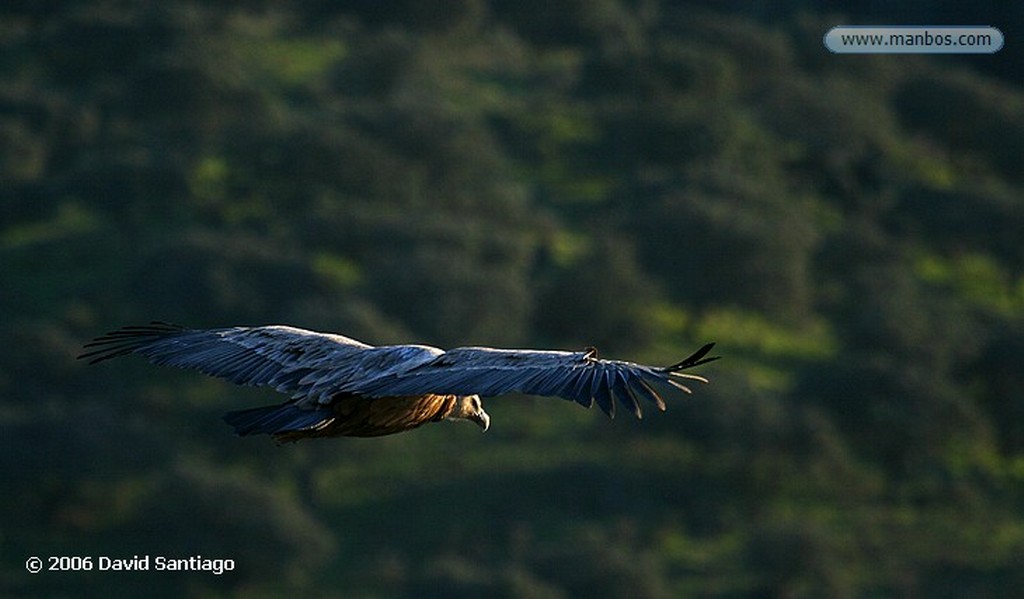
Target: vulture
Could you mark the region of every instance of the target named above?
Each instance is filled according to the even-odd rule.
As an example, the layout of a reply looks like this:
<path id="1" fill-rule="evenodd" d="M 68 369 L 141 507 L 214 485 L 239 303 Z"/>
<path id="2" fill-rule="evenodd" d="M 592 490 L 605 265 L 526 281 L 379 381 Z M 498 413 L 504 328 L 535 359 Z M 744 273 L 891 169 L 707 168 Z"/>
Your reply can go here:
<path id="1" fill-rule="evenodd" d="M 480 398 L 512 393 L 559 397 L 590 407 L 595 403 L 610 417 L 614 417 L 616 400 L 641 418 L 641 400 L 650 401 L 664 412 L 665 403 L 660 392 L 670 389 L 691 393 L 684 380 L 708 383 L 706 378 L 683 371 L 718 358 L 706 357 L 714 344 L 708 343 L 685 359 L 668 367 L 652 367 L 624 361 L 600 359 L 593 347 L 580 352 L 462 347 L 446 351 L 425 345 L 371 346 L 344 336 L 279 325 L 204 329 L 192 329 L 155 321 L 144 326 L 127 326 L 89 341 L 80 357 L 93 364 L 123 355 L 138 354 L 155 364 L 192 369 L 242 385 L 268 386 L 291 397 L 281 404 L 229 412 L 223 418 L 240 435 L 269 434 L 279 442 L 335 436 L 374 437 L 407 431 L 433 421 L 462 420 L 473 422 L 486 431 L 491 423 Z"/>

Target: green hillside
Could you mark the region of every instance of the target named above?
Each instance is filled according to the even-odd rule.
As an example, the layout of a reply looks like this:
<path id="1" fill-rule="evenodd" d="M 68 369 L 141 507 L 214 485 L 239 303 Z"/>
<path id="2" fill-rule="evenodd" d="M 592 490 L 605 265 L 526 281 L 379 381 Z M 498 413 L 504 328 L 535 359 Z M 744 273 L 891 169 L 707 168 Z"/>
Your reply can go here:
<path id="1" fill-rule="evenodd" d="M 1007 34 L 1007 52 L 985 57 L 834 55 L 823 49 L 822 34 L 837 23 L 929 19 L 905 12 L 870 17 L 819 3 L 786 2 L 777 14 L 657 0 L 396 2 L 53 1 L 5 3 L 0 18 L 0 451 L 6 491 L 0 501 L 0 593 L 6 596 L 375 597 L 1008 597 L 1024 586 L 1024 93 L 1011 43 L 1023 23 L 982 18 Z M 74 359 L 85 341 L 114 327 L 157 319 L 197 327 L 280 323 L 340 333 L 368 342 L 578 349 L 597 345 L 602 356 L 669 365 L 709 340 L 723 359 L 700 370 L 713 381 L 638 422 L 554 399 L 514 396 L 488 399 L 492 430 L 448 422 L 390 438 L 321 440 L 280 447 L 265 437 L 235 438 L 219 417 L 226 411 L 280 401 L 280 396 L 130 359 L 89 367 Z M 223 573 L 99 571 L 97 558 L 137 556 L 232 558 L 236 568 Z M 29 556 L 90 556 L 91 571 L 26 573 Z"/>

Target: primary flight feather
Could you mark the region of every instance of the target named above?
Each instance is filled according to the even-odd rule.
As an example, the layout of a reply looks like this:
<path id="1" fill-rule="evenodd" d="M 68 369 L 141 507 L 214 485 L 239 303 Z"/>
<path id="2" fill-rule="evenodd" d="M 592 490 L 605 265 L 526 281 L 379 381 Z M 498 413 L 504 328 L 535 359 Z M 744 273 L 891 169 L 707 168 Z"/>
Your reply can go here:
<path id="1" fill-rule="evenodd" d="M 122 355 L 139 354 L 155 364 L 193 369 L 243 385 L 268 386 L 291 397 L 283 404 L 230 412 L 223 417 L 241 435 L 266 433 L 283 442 L 315 437 L 388 435 L 416 428 L 426 423 L 447 420 L 470 420 L 487 431 L 490 421 L 480 398 L 514 392 L 569 399 L 589 408 L 595 403 L 610 416 L 614 416 L 616 400 L 641 418 L 641 400 L 651 401 L 662 411 L 666 410 L 661 391 L 675 389 L 691 393 L 682 380 L 709 381 L 684 370 L 718 359 L 706 356 L 714 344 L 709 342 L 687 358 L 671 366 L 659 368 L 622 361 L 599 359 L 594 348 L 579 352 L 461 347 L 446 351 L 425 345 L 371 346 L 340 335 L 315 332 L 288 326 L 239 327 L 197 330 L 156 322 L 143 326 L 127 326 L 94 339 L 79 358 L 93 364 Z"/>

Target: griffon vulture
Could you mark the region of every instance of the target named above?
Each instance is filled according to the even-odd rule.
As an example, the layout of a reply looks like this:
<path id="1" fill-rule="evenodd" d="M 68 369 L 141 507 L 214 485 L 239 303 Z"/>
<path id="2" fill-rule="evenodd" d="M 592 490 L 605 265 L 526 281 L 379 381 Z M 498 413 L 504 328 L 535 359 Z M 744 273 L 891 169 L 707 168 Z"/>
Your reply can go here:
<path id="1" fill-rule="evenodd" d="M 443 420 L 469 420 L 486 431 L 491 421 L 480 399 L 512 392 L 566 398 L 589 408 L 595 403 L 612 418 L 616 399 L 641 418 L 640 397 L 650 401 L 664 412 L 665 404 L 657 389 L 673 388 L 691 393 L 679 379 L 709 382 L 703 377 L 681 371 L 712 361 L 717 357 L 705 357 L 714 344 L 706 344 L 691 356 L 671 366 L 660 368 L 619 361 L 599 359 L 594 348 L 579 352 L 461 347 L 447 351 L 423 345 L 371 346 L 340 335 L 315 332 L 287 326 L 240 327 L 197 330 L 157 322 L 144 326 L 127 326 L 97 338 L 84 347 L 88 350 L 80 356 L 93 364 L 122 355 L 137 353 L 155 364 L 194 369 L 241 385 L 268 386 L 292 397 L 282 404 L 229 412 L 223 418 L 240 435 L 267 433 L 279 441 L 294 441 L 306 438 L 344 436 L 369 437 L 393 434 Z"/>

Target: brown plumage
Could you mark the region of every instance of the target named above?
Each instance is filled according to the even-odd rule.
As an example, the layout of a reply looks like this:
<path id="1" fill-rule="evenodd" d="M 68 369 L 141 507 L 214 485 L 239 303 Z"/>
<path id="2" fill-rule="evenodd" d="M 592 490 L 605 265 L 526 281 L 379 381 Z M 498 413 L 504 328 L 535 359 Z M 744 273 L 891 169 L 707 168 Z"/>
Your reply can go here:
<path id="1" fill-rule="evenodd" d="M 295 441 L 306 438 L 345 436 L 358 437 L 372 437 L 388 435 L 411 430 L 430 422 L 439 422 L 449 417 L 456 408 L 457 398 L 453 395 L 426 394 L 419 396 L 408 396 L 377 398 L 371 401 L 359 396 L 350 394 L 338 394 L 332 403 L 333 417 L 310 429 L 277 433 L 276 438 L 281 441 Z"/>
<path id="2" fill-rule="evenodd" d="M 707 344 L 689 357 L 669 367 L 659 368 L 621 361 L 599 359 L 593 347 L 581 352 L 463 347 L 446 351 L 423 345 L 370 346 L 340 335 L 313 332 L 288 326 L 239 327 L 196 331 L 158 322 L 145 326 L 128 326 L 86 343 L 86 352 L 79 356 L 93 363 L 134 352 L 157 364 L 193 369 L 240 384 L 269 386 L 292 397 L 282 404 L 229 412 L 224 418 L 239 435 L 270 434 L 280 441 L 339 436 L 372 437 L 398 433 L 443 420 L 469 420 L 486 431 L 491 423 L 480 398 L 513 392 L 562 397 L 590 407 L 595 403 L 613 418 L 616 400 L 641 418 L 640 399 L 648 400 L 664 411 L 666 405 L 658 390 L 675 389 L 691 393 L 681 380 L 708 381 L 702 377 L 681 371 L 718 359 L 705 357 L 714 344 Z"/>

